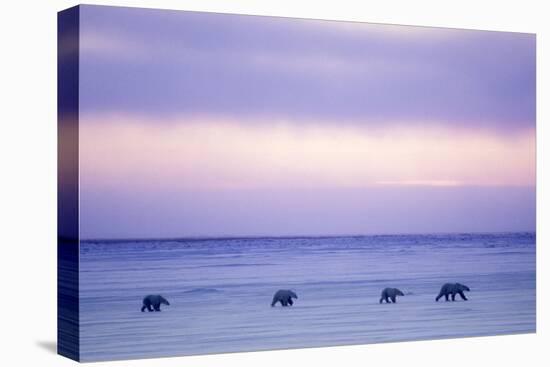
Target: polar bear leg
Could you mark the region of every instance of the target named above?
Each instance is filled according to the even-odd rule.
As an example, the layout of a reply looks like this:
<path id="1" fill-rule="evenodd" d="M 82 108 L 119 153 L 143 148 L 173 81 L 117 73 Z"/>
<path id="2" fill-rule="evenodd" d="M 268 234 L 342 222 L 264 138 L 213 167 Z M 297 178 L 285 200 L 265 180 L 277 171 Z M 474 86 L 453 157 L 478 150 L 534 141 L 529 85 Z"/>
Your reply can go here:
<path id="1" fill-rule="evenodd" d="M 468 300 L 462 291 L 458 292 L 458 293 L 464 301 L 467 301 Z"/>
<path id="2" fill-rule="evenodd" d="M 149 311 L 147 312 L 152 312 L 153 310 L 151 306 L 151 303 L 149 299 L 145 299 L 143 302 L 143 307 L 142 305 L 141 311 L 144 312 L 146 308 Z"/>

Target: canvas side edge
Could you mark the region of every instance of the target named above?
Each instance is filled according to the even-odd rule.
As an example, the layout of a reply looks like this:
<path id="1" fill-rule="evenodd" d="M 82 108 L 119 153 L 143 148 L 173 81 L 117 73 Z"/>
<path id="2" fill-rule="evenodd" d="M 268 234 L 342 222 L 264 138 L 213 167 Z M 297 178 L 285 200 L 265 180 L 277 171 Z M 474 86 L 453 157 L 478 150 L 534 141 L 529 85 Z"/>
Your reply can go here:
<path id="1" fill-rule="evenodd" d="M 59 12 L 57 20 L 58 48 L 57 76 L 58 124 L 58 204 L 57 212 L 58 222 L 57 259 L 58 263 L 57 278 L 57 353 L 76 361 L 80 361 L 79 292 L 79 158 L 79 17 L 80 10 L 77 6 Z"/>

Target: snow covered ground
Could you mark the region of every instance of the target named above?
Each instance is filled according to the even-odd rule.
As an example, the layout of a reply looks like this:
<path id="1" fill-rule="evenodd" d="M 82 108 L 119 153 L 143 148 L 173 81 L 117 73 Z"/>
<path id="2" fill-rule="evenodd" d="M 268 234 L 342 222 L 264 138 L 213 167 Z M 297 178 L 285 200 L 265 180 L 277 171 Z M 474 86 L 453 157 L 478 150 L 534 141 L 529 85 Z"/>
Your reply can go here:
<path id="1" fill-rule="evenodd" d="M 506 233 L 498 234 L 408 235 L 378 236 L 327 237 L 130 241 L 87 241 L 81 243 L 81 358 L 86 361 L 340 345 L 501 334 L 534 332 L 536 327 L 535 252 L 535 233 Z M 469 301 L 434 302 L 440 288 L 444 282 L 459 282 L 470 286 Z M 170 301 L 171 306 L 162 306 L 162 312 L 140 312 L 142 298 L 148 294 L 161 294 Z M 293 307 L 269 307 L 275 290 L 293 289 L 299 296 Z M 384 287 L 397 287 L 406 294 L 395 304 L 378 304 L 380 293 Z"/>

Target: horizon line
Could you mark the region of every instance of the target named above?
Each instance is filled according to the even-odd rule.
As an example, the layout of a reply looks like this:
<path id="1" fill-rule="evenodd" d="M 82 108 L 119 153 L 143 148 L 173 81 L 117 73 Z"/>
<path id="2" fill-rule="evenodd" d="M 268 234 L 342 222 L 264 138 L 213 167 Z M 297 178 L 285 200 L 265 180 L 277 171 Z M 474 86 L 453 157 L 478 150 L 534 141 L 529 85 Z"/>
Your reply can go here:
<path id="1" fill-rule="evenodd" d="M 359 237 L 375 237 L 398 236 L 411 236 L 415 235 L 419 236 L 440 235 L 470 235 L 507 234 L 536 234 L 536 229 L 534 230 L 491 231 L 476 231 L 466 232 L 462 231 L 448 232 L 407 232 L 385 233 L 355 234 L 338 234 L 316 235 L 299 234 L 293 235 L 223 235 L 215 236 L 207 235 L 185 236 L 157 237 L 133 237 L 89 238 L 78 238 L 79 243 L 86 242 L 123 242 L 170 241 L 179 241 L 183 240 L 194 241 L 218 240 L 253 239 L 290 239 L 313 238 L 335 238 L 342 237 L 346 238 Z"/>

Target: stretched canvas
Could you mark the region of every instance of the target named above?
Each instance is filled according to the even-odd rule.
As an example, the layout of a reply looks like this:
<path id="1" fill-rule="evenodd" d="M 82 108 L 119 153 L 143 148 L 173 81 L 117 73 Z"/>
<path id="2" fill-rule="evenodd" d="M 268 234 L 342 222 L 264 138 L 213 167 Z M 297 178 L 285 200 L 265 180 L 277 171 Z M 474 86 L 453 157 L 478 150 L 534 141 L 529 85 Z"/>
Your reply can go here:
<path id="1" fill-rule="evenodd" d="M 80 361 L 92 361 L 329 346 L 536 332 L 535 136 L 535 34 L 530 34 L 84 5 L 59 12 L 59 138 L 58 353 Z"/>

